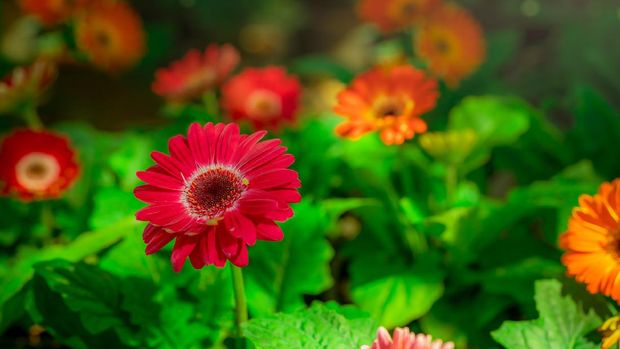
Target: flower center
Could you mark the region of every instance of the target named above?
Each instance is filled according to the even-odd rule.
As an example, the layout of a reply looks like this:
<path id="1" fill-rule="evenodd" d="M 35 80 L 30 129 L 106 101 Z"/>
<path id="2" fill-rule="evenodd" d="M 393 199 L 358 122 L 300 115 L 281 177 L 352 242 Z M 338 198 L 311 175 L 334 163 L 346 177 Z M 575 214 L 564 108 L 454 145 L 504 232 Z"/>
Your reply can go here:
<path id="1" fill-rule="evenodd" d="M 248 114 L 259 120 L 267 120 L 278 116 L 281 114 L 282 106 L 281 101 L 278 95 L 271 91 L 262 89 L 264 90 L 258 90 L 254 92 L 249 96 L 247 104 L 247 110 Z"/>
<path id="2" fill-rule="evenodd" d="M 31 192 L 43 191 L 50 187 L 58 178 L 60 174 L 60 166 L 56 158 L 48 154 L 35 152 L 26 155 L 19 160 L 15 168 L 16 174 L 16 178 L 19 184 Z"/>
<path id="3" fill-rule="evenodd" d="M 608 253 L 616 259 L 616 261 L 620 262 L 620 226 L 615 229 L 610 229 L 608 239 L 605 248 Z"/>
<path id="4" fill-rule="evenodd" d="M 410 1 L 404 3 L 401 8 L 401 12 L 402 12 L 404 18 L 410 18 L 414 17 L 417 11 L 418 7 L 416 3 L 412 1 Z"/>
<path id="5" fill-rule="evenodd" d="M 183 202 L 191 214 L 197 218 L 204 219 L 208 224 L 215 220 L 215 224 L 229 209 L 233 208 L 238 200 L 245 191 L 248 184 L 248 180 L 239 174 L 236 170 L 221 166 L 213 166 L 202 170 L 193 176 L 187 183 L 183 197 Z"/>
<path id="6" fill-rule="evenodd" d="M 100 46 L 104 47 L 108 47 L 111 41 L 110 37 L 108 33 L 104 31 L 100 31 L 95 34 L 95 39 Z"/>
<path id="7" fill-rule="evenodd" d="M 200 90 L 212 88 L 215 83 L 217 78 L 217 74 L 213 69 L 209 68 L 203 68 L 194 74 L 190 75 L 187 82 L 187 90 L 192 91 L 198 90 L 200 93 Z"/>
<path id="8" fill-rule="evenodd" d="M 405 106 L 403 102 L 397 99 L 391 98 L 382 101 L 377 105 L 375 109 L 376 115 L 380 118 L 398 117 L 403 114 L 405 110 Z"/>
<path id="9" fill-rule="evenodd" d="M 445 39 L 441 38 L 438 38 L 435 43 L 435 47 L 438 53 L 442 54 L 446 54 L 449 51 L 450 47 L 449 43 Z"/>

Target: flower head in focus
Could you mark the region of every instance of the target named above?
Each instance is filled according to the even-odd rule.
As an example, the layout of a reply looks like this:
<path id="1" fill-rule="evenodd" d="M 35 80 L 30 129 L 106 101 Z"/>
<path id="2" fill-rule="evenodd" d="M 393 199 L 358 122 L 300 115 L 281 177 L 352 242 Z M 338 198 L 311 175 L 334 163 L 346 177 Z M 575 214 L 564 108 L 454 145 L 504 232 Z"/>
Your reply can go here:
<path id="1" fill-rule="evenodd" d="M 241 134 L 236 124 L 215 124 L 209 123 L 204 126 L 194 122 L 190 127 L 187 137 L 179 135 L 169 139 L 170 156 L 155 151 L 151 155 L 157 164 L 144 171 L 138 172 L 138 177 L 148 184 L 135 188 L 135 196 L 149 205 L 136 214 L 138 220 L 149 222 L 143 234 L 147 254 L 155 253 L 171 241 L 175 240 L 171 259 L 174 271 L 180 271 L 188 256 L 193 267 L 199 269 L 206 265 L 224 266 L 227 260 L 238 266 L 248 265 L 248 246 L 254 245 L 257 240 L 280 241 L 284 236 L 276 222 L 283 222 L 294 214 L 289 204 L 300 201 L 298 190 L 300 183 L 297 172 L 287 168 L 295 161 L 277 139 L 261 141 L 267 132 L 262 131 L 247 135 Z"/>
<path id="2" fill-rule="evenodd" d="M 55 25 L 66 21 L 74 15 L 76 11 L 88 1 L 86 0 L 19 0 L 19 4 L 23 11 L 32 15 L 38 19 L 42 23 L 49 26 Z"/>
<path id="3" fill-rule="evenodd" d="M 127 4 L 119 0 L 93 0 L 76 15 L 75 37 L 78 48 L 85 53 L 94 65 L 108 71 L 117 71 L 129 68 L 137 63 L 145 53 L 145 37 L 141 19 L 135 11 Z"/>
<path id="4" fill-rule="evenodd" d="M 76 161 L 75 152 L 65 137 L 48 131 L 19 130 L 5 137 L 0 145 L 0 192 L 4 195 L 14 195 L 23 200 L 58 198 L 76 179 L 79 173 L 79 167 Z"/>
<path id="5" fill-rule="evenodd" d="M 392 67 L 376 67 L 356 77 L 350 85 L 338 94 L 338 102 L 334 108 L 335 113 L 347 119 L 337 126 L 335 131 L 339 136 L 355 140 L 370 132 L 379 132 L 382 140 L 386 145 L 401 144 L 406 140 L 413 138 L 415 133 L 424 133 L 427 129 L 426 121 L 420 119 L 422 115 L 435 107 L 438 96 L 437 83 L 434 79 L 427 77 L 423 72 L 408 65 Z"/>
<path id="6" fill-rule="evenodd" d="M 283 123 L 293 123 L 299 106 L 301 91 L 301 86 L 296 77 L 288 75 L 284 69 L 280 67 L 271 66 L 263 68 L 248 68 L 232 78 L 222 87 L 222 105 L 233 120 L 245 120 L 250 122 L 256 130 L 261 129 L 278 129 Z"/>
<path id="7" fill-rule="evenodd" d="M 185 101 L 199 96 L 221 84 L 238 64 L 240 59 L 238 51 L 231 45 L 225 45 L 219 46 L 215 44 L 211 44 L 202 52 L 195 50 L 188 52 L 182 59 L 171 64 L 170 67 L 160 69 L 156 72 L 155 79 L 152 88 L 155 93 L 170 100 L 177 101 Z"/>
<path id="8" fill-rule="evenodd" d="M 377 334 L 377 337 L 371 346 L 364 345 L 361 349 L 454 349 L 454 345 L 451 341 L 445 343 L 440 339 L 433 340 L 430 335 L 422 334 L 416 334 L 407 328 L 395 328 L 392 338 L 388 332 L 384 327 L 380 327 Z"/>
<path id="9" fill-rule="evenodd" d="M 12 70 L 7 76 L 0 80 L 0 113 L 11 112 L 25 104 L 36 104 L 36 101 L 40 96 L 52 83 L 56 79 L 57 69 L 55 64 L 46 60 L 39 60 L 28 66 L 18 67 Z"/>
<path id="10" fill-rule="evenodd" d="M 602 294 L 611 297 L 620 303 L 620 280 L 618 276 L 620 272 L 620 178 L 610 182 L 603 183 L 595 195 L 581 195 L 579 199 L 579 207 L 574 209 L 568 223 L 568 230 L 560 236 L 560 245 L 566 252 L 562 257 L 562 262 L 567 268 L 567 273 L 586 285 L 589 292 Z"/>
<path id="11" fill-rule="evenodd" d="M 466 10 L 453 4 L 445 4 L 431 14 L 428 19 L 420 26 L 415 38 L 416 53 L 427 62 L 430 71 L 437 76 L 443 78 L 449 86 L 456 87 L 460 81 L 473 73 L 483 62 L 485 55 L 485 44 L 484 35 L 480 25 L 474 17 Z"/>
<path id="12" fill-rule="evenodd" d="M 409 25 L 416 24 L 428 16 L 431 11 L 441 4 L 441 0 L 359 0 L 357 11 L 362 20 L 375 24 L 383 33 L 391 33 L 402 29 Z"/>

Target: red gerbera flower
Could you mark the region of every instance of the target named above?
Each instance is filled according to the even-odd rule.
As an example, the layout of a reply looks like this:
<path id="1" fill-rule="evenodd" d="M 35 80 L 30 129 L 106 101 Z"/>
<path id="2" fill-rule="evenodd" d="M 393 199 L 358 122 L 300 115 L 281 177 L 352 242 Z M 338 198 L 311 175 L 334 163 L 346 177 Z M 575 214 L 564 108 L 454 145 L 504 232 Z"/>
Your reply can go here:
<path id="1" fill-rule="evenodd" d="M 86 0 L 20 0 L 19 3 L 22 9 L 26 12 L 38 18 L 44 25 L 53 25 L 61 23 L 69 19 L 75 12 L 79 8 L 85 4 Z"/>
<path id="2" fill-rule="evenodd" d="M 75 180 L 79 172 L 79 167 L 75 160 L 75 153 L 66 138 L 48 131 L 20 130 L 9 135 L 5 138 L 0 146 L 0 194 L 15 194 L 20 198 L 24 200 L 55 198 L 59 197 Z"/>
<path id="3" fill-rule="evenodd" d="M 297 172 L 288 168 L 294 161 L 294 157 L 286 152 L 286 148 L 280 145 L 280 140 L 259 141 L 266 135 L 264 131 L 242 136 L 236 124 L 207 124 L 203 128 L 196 122 L 190 126 L 187 138 L 181 135 L 171 138 L 169 142 L 170 156 L 154 151 L 151 156 L 157 164 L 146 170 L 137 173 L 138 177 L 147 183 L 134 189 L 136 197 L 150 205 L 137 213 L 137 219 L 149 222 L 143 234 L 147 254 L 154 253 L 176 238 L 171 258 L 174 271 L 180 271 L 188 256 L 195 269 L 212 264 L 222 268 L 229 259 L 234 265 L 243 266 L 248 264 L 248 245 L 253 246 L 257 240 L 276 241 L 283 239 L 283 233 L 275 221 L 283 222 L 293 215 L 290 203 L 299 202 L 300 196 L 297 190 L 300 186 Z"/>
<path id="4" fill-rule="evenodd" d="M 152 89 L 157 94 L 171 100 L 182 101 L 197 97 L 219 85 L 226 79 L 228 75 L 237 65 L 240 59 L 238 51 L 232 45 L 226 45 L 220 46 L 213 44 L 207 47 L 203 53 L 197 50 L 191 50 L 180 60 L 175 62 L 168 68 L 159 69 L 156 73 Z"/>
<path id="5" fill-rule="evenodd" d="M 228 81 L 222 88 L 223 98 L 222 105 L 234 120 L 240 120 L 244 119 L 250 121 L 256 129 L 269 128 L 277 129 L 283 122 L 293 122 L 298 108 L 301 91 L 300 85 L 296 77 L 288 76 L 283 68 L 273 66 L 264 68 L 248 68 Z"/>

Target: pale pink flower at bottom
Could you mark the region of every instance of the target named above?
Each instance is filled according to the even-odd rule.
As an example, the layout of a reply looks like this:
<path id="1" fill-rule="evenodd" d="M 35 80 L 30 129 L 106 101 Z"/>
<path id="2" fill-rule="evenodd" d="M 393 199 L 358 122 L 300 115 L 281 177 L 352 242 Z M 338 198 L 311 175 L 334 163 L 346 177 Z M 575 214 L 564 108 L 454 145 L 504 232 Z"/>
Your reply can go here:
<path id="1" fill-rule="evenodd" d="M 384 327 L 380 327 L 377 333 L 377 337 L 371 346 L 364 345 L 360 349 L 454 349 L 454 343 L 450 342 L 445 343 L 441 340 L 437 339 L 433 341 L 432 336 L 424 334 L 416 334 L 407 328 L 395 328 L 393 339 Z"/>

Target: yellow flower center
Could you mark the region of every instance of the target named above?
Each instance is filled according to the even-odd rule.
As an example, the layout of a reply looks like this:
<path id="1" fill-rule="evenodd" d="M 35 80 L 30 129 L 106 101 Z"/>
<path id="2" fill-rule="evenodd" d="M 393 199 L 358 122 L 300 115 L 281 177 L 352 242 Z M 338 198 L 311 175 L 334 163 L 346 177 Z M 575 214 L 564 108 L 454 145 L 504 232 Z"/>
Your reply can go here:
<path id="1" fill-rule="evenodd" d="M 16 173 L 16 177 L 19 184 L 31 192 L 36 192 L 43 191 L 50 187 L 58 178 L 60 174 L 60 166 L 56 158 L 48 154 L 35 152 L 22 157 L 18 162 L 15 169 Z"/>
<path id="2" fill-rule="evenodd" d="M 246 108 L 247 114 L 256 119 L 263 120 L 268 120 L 277 117 L 281 114 L 282 108 L 281 99 L 272 91 L 261 89 L 255 91 L 249 96 Z"/>

